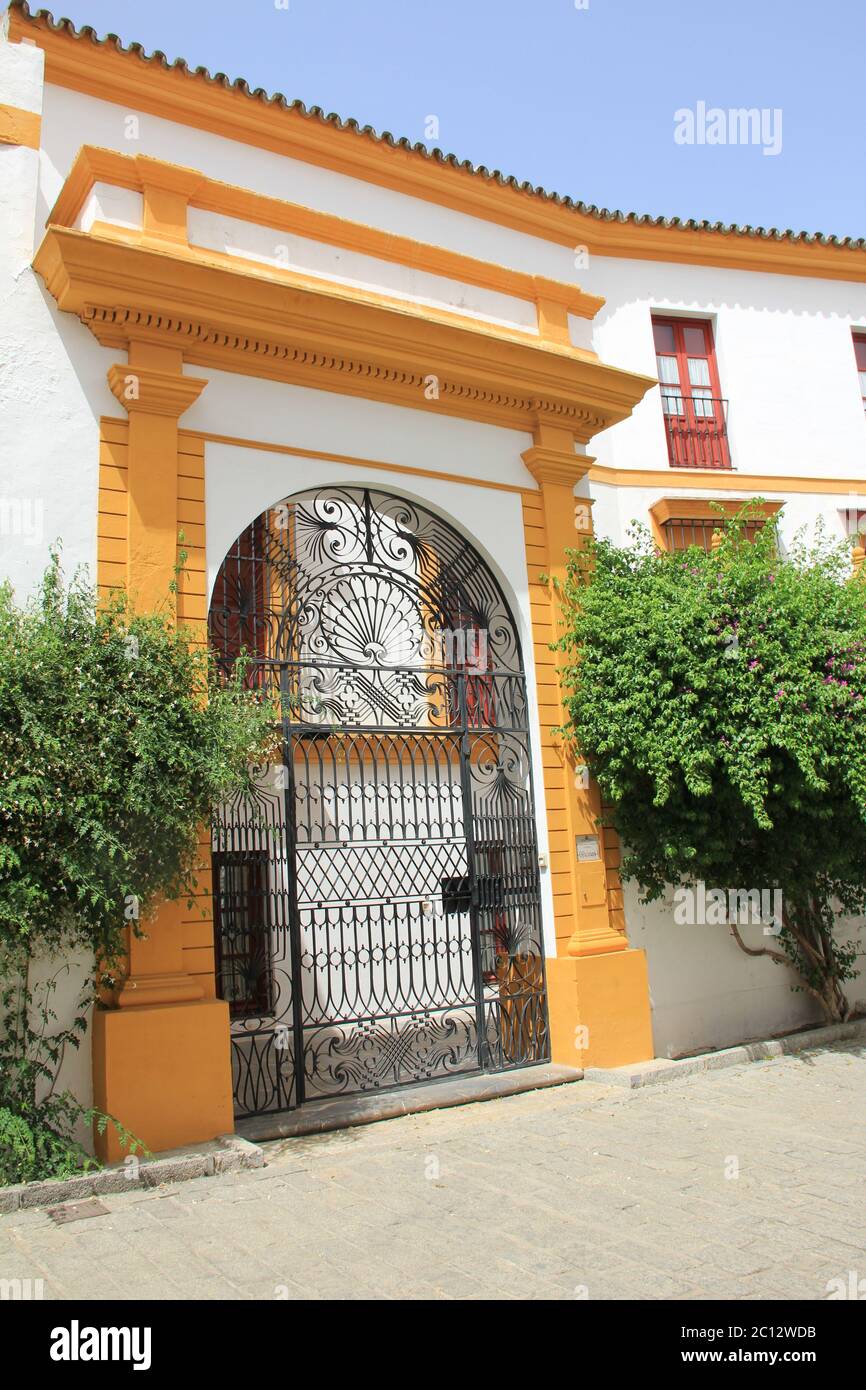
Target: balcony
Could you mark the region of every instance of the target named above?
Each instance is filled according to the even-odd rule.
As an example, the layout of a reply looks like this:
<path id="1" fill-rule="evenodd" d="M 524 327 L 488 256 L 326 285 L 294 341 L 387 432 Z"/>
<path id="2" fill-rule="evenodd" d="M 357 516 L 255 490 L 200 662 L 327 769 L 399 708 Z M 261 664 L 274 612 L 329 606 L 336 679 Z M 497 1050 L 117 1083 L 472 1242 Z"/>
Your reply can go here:
<path id="1" fill-rule="evenodd" d="M 689 397 L 663 386 L 662 401 L 670 467 L 723 470 L 732 468 L 726 426 L 728 402 L 724 399 L 707 396 Z"/>

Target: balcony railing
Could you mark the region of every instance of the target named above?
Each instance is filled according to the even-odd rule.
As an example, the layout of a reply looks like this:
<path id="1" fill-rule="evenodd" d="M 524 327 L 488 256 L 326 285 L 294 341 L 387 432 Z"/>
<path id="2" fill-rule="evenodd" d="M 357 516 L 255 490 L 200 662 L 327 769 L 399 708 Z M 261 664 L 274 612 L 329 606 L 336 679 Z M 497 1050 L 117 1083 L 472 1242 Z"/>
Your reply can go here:
<path id="1" fill-rule="evenodd" d="M 707 397 L 687 397 L 669 388 L 663 390 L 662 400 L 670 466 L 675 467 L 711 469 L 728 469 L 732 468 L 726 425 L 728 403 L 726 399 Z"/>

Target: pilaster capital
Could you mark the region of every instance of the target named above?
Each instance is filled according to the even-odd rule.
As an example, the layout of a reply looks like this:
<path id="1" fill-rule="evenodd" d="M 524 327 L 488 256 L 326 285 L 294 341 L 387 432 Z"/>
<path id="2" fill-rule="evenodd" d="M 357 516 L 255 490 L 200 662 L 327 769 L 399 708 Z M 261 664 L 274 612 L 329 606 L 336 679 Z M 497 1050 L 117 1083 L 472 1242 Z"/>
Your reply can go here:
<path id="1" fill-rule="evenodd" d="M 128 413 L 140 413 L 178 419 L 197 400 L 207 383 L 206 379 L 125 364 L 114 364 L 107 373 L 109 387 L 115 397 Z"/>
<path id="2" fill-rule="evenodd" d="M 542 446 L 536 445 L 523 452 L 521 456 L 528 470 L 539 485 L 546 483 L 571 487 L 586 475 L 595 459 L 587 455 L 580 455 Z"/>

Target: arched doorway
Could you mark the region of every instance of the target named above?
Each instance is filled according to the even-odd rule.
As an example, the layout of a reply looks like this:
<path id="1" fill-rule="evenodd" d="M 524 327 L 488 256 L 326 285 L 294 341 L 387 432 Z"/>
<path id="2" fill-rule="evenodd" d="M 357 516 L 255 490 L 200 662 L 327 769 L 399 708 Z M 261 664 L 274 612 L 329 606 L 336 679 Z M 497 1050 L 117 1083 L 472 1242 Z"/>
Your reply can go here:
<path id="1" fill-rule="evenodd" d="M 256 791 L 218 809 L 213 830 L 214 908 L 218 992 L 230 1003 L 236 1112 L 255 1115 L 321 1099 L 407 1085 L 479 1070 L 505 1070 L 549 1059 L 526 683 L 516 625 L 496 578 L 474 547 L 442 518 L 411 500 L 348 485 L 300 493 L 261 514 L 234 542 L 216 579 L 209 615 L 210 643 L 224 671 L 247 651 L 247 681 L 279 700 L 281 758 L 256 772 Z"/>

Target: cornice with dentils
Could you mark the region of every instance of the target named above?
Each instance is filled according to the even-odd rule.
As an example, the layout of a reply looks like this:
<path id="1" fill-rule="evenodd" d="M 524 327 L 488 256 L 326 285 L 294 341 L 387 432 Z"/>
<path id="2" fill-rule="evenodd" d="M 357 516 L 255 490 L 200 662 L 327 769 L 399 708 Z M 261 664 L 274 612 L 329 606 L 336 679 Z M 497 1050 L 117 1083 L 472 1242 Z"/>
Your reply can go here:
<path id="1" fill-rule="evenodd" d="M 179 347 L 186 362 L 478 421 L 532 433 L 544 422 L 555 425 L 581 443 L 628 416 L 655 380 L 610 367 L 569 347 L 528 335 L 505 335 L 489 324 L 434 315 L 426 308 L 380 300 L 350 288 L 212 256 L 180 244 L 163 248 L 50 225 L 33 263 L 61 310 L 76 314 L 103 345 L 127 350 L 132 341 Z"/>

